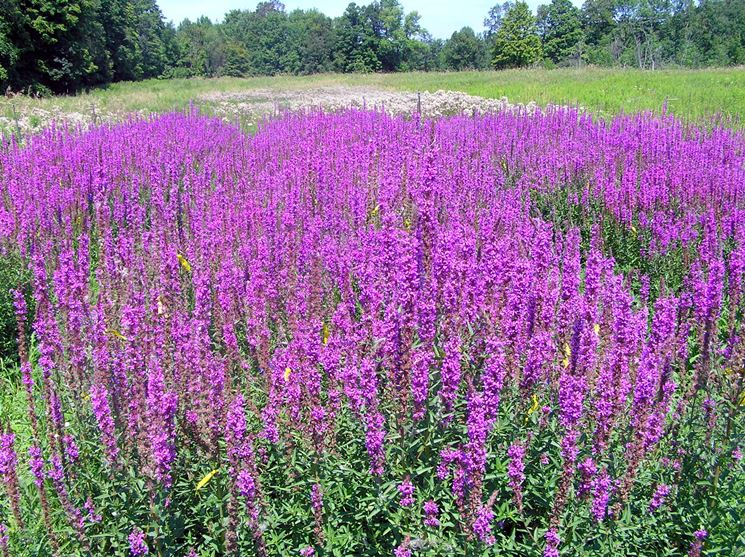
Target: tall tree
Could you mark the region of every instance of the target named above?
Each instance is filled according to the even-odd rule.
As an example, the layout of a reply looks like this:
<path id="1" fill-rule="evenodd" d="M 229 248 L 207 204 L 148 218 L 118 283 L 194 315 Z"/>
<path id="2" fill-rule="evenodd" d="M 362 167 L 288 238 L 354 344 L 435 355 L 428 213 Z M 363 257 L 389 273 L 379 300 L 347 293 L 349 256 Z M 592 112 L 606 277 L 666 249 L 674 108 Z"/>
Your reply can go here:
<path id="1" fill-rule="evenodd" d="M 445 44 L 442 50 L 443 64 L 448 69 L 455 70 L 478 69 L 482 67 L 482 62 L 484 58 L 484 45 L 471 27 L 464 27 L 461 30 L 454 32 Z"/>
<path id="2" fill-rule="evenodd" d="M 523 67 L 528 66 L 540 60 L 542 56 L 541 41 L 537 31 L 536 20 L 525 2 L 517 1 L 507 13 L 494 38 L 492 63 L 495 68 L 499 69 Z"/>
<path id="3" fill-rule="evenodd" d="M 485 29 L 485 36 L 488 42 L 492 40 L 501 26 L 505 15 L 508 13 L 515 3 L 508 0 L 501 4 L 497 4 L 491 7 L 486 17 L 483 22 Z"/>
<path id="4" fill-rule="evenodd" d="M 288 18 L 283 4 L 275 0 L 266 2 L 260 2 L 254 11 L 238 10 L 229 11 L 226 15 L 222 26 L 227 40 L 242 44 L 249 53 L 251 73 L 257 75 L 273 75 L 283 72 L 283 58 L 287 54 L 288 38 Z"/>
<path id="5" fill-rule="evenodd" d="M 337 70 L 344 72 L 365 72 L 378 71 L 383 67 L 377 55 L 379 39 L 369 17 L 368 10 L 354 3 L 350 3 L 340 18 L 335 22 L 334 33 L 334 63 Z"/>
<path id="6" fill-rule="evenodd" d="M 194 22 L 187 19 L 181 22 L 176 31 L 177 50 L 179 55 L 178 67 L 173 74 L 188 77 L 209 77 L 218 75 L 225 59 L 226 53 L 225 40 L 222 29 L 211 22 L 209 18 L 202 16 Z M 240 43 L 233 43 L 234 55 L 238 56 L 241 51 L 245 51 L 245 47 Z M 242 66 L 242 71 L 250 71 L 250 60 L 247 67 L 234 59 L 233 64 L 237 63 Z"/>
<path id="7" fill-rule="evenodd" d="M 288 17 L 288 43 L 285 56 L 282 63 L 284 71 L 295 74 L 309 74 L 332 71 L 333 67 L 332 57 L 333 51 L 333 23 L 331 19 L 317 10 L 293 10 Z"/>
<path id="8" fill-rule="evenodd" d="M 581 15 L 585 34 L 588 44 L 595 45 L 601 44 L 606 37 L 609 36 L 616 26 L 615 16 L 614 18 L 616 0 L 585 0 L 581 11 Z"/>
<path id="9" fill-rule="evenodd" d="M 23 81 L 36 83 L 38 87 L 56 92 L 72 92 L 79 88 L 107 81 L 111 77 L 110 58 L 106 48 L 104 30 L 98 18 L 100 7 L 99 0 L 70 0 L 64 3 L 51 0 L 22 0 L 18 3 L 23 19 L 22 23 L 27 44 L 21 49 L 16 68 Z"/>
<path id="10" fill-rule="evenodd" d="M 21 23 L 22 17 L 19 4 L 17 0 L 0 0 L 0 86 L 7 86 L 16 76 L 16 65 L 20 55 L 21 47 L 19 37 L 22 27 Z"/>
<path id="11" fill-rule="evenodd" d="M 566 60 L 577 53 L 577 46 L 583 39 L 581 16 L 580 10 L 572 4 L 571 0 L 551 0 L 550 4 L 538 6 L 537 15 L 537 27 L 543 43 L 544 56 L 556 63 Z"/>

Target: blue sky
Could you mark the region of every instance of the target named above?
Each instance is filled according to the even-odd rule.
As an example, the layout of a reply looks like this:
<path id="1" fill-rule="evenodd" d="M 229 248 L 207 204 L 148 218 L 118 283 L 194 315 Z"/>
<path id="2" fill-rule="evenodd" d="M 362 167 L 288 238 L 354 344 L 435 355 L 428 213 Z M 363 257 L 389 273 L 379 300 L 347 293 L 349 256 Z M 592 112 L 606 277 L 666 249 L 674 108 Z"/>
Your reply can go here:
<path id="1" fill-rule="evenodd" d="M 448 38 L 454 31 L 466 26 L 471 26 L 477 32 L 483 29 L 482 22 L 489 9 L 498 0 L 401 0 L 406 12 L 415 10 L 420 12 L 422 25 L 436 38 Z M 177 24 L 185 18 L 194 19 L 204 14 L 214 21 L 221 20 L 223 15 L 231 9 L 254 9 L 259 0 L 213 0 L 206 2 L 202 0 L 159 0 L 159 4 L 166 18 Z M 283 0 L 288 11 L 298 8 L 308 9 L 314 7 L 333 18 L 342 14 L 350 0 Z M 527 0 L 534 12 L 538 3 L 547 3 L 549 0 Z M 363 5 L 369 3 L 369 0 L 357 0 L 357 4 Z M 574 0 L 576 5 L 580 3 Z"/>

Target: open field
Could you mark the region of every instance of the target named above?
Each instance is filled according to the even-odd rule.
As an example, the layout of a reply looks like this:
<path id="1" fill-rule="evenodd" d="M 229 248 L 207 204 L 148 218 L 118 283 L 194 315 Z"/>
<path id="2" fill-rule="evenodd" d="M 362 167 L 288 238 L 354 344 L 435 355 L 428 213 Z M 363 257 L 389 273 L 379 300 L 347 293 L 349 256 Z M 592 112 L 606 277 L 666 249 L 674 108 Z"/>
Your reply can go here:
<path id="1" fill-rule="evenodd" d="M 132 113 L 143 114 L 185 109 L 191 102 L 208 112 L 215 109 L 215 96 L 221 94 L 236 95 L 257 90 L 266 92 L 265 98 L 255 102 L 271 106 L 310 90 L 349 89 L 349 98 L 361 99 L 368 92 L 378 95 L 382 92 L 456 91 L 487 98 L 506 98 L 512 103 L 579 105 L 598 115 L 608 116 L 622 112 L 652 111 L 659 112 L 666 102 L 669 111 L 687 121 L 707 120 L 720 115 L 738 128 L 745 114 L 745 70 L 738 68 L 725 69 L 644 71 L 590 68 L 547 70 L 513 70 L 498 72 L 419 73 L 322 75 L 303 77 L 279 77 L 153 80 L 135 83 L 116 83 L 107 88 L 75 96 L 35 99 L 20 97 L 0 99 L 0 125 L 6 132 L 21 129 L 24 133 L 42 128 L 55 118 L 74 124 L 88 125 L 95 121 L 119 120 Z M 245 120 L 254 124 L 258 115 L 250 114 Z M 415 97 L 411 96 L 411 109 L 415 108 Z"/>

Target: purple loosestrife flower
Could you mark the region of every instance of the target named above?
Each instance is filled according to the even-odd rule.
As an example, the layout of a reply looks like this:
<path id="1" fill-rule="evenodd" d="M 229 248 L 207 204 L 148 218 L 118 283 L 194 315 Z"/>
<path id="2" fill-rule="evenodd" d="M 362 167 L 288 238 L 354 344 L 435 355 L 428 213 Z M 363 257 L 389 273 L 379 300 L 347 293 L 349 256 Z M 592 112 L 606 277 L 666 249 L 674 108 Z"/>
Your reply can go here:
<path id="1" fill-rule="evenodd" d="M 473 532 L 475 533 L 479 540 L 488 545 L 493 545 L 496 541 L 492 533 L 492 528 L 491 523 L 494 517 L 494 513 L 490 507 L 491 506 L 484 505 L 479 508 L 472 526 Z"/>
<path id="2" fill-rule="evenodd" d="M 688 555 L 691 557 L 700 557 L 703 548 L 704 540 L 708 537 L 708 533 L 705 529 L 700 529 L 694 532 L 694 540 L 691 544 Z"/>
<path id="3" fill-rule="evenodd" d="M 63 442 L 65 450 L 65 455 L 69 462 L 73 464 L 77 462 L 79 458 L 79 449 L 76 443 L 74 438 L 68 434 L 63 437 Z"/>
<path id="4" fill-rule="evenodd" d="M 305 546 L 307 547 L 302 548 L 299 552 L 302 557 L 313 557 L 315 554 L 315 550 L 314 548 L 310 546 Z"/>
<path id="5" fill-rule="evenodd" d="M 583 400 L 586 387 L 586 381 L 584 377 L 572 375 L 569 368 L 565 368 L 560 377 L 559 382 L 559 396 L 560 422 L 565 429 L 570 430 L 575 427 L 582 417 L 583 409 Z"/>
<path id="6" fill-rule="evenodd" d="M 86 500 L 83 506 L 88 513 L 87 520 L 92 523 L 100 523 L 102 520 L 102 516 L 96 512 L 95 506 L 91 497 L 89 496 Z"/>
<path id="7" fill-rule="evenodd" d="M 430 368 L 434 360 L 431 347 L 422 347 L 414 352 L 412 368 L 411 386 L 412 390 L 412 397 L 414 404 L 414 412 L 413 416 L 414 420 L 418 421 L 424 418 L 425 414 L 429 385 L 429 378 Z"/>
<path id="8" fill-rule="evenodd" d="M 240 496 L 244 498 L 248 512 L 250 528 L 255 541 L 259 547 L 263 547 L 263 533 L 258 523 L 259 513 L 259 505 L 257 499 L 257 485 L 255 480 L 249 471 L 244 469 L 240 471 L 236 480 L 236 488 Z"/>
<path id="9" fill-rule="evenodd" d="M 314 483 L 311 489 L 311 505 L 314 517 L 314 533 L 316 540 L 319 544 L 323 543 L 324 536 L 323 527 L 323 493 L 320 484 Z"/>
<path id="10" fill-rule="evenodd" d="M 425 516 L 424 523 L 426 526 L 434 528 L 439 527 L 440 523 L 438 518 L 439 512 L 439 508 L 435 501 L 429 500 L 424 503 L 423 508 Z"/>
<path id="11" fill-rule="evenodd" d="M 493 423 L 487 416 L 488 411 L 484 395 L 474 390 L 468 398 L 468 405 L 467 427 L 468 441 L 464 448 L 464 462 L 467 481 L 471 490 L 471 496 L 480 500 L 483 477 L 486 471 L 486 462 L 487 452 L 486 447 L 487 439 Z"/>
<path id="12" fill-rule="evenodd" d="M 249 500 L 253 500 L 256 495 L 256 484 L 250 472 L 246 470 L 242 470 L 238 475 L 236 482 L 236 486 L 240 495 Z"/>
<path id="13" fill-rule="evenodd" d="M 514 499 L 518 512 L 522 512 L 522 484 L 525 479 L 524 469 L 525 469 L 524 459 L 526 452 L 525 446 L 519 442 L 514 442 L 508 449 L 507 454 L 509 458 L 508 471 L 509 483 L 514 495 Z"/>
<path id="14" fill-rule="evenodd" d="M 24 524 L 22 519 L 19 487 L 17 473 L 17 455 L 15 451 L 15 435 L 9 431 L 6 433 L 0 433 L 0 477 L 2 478 L 14 518 L 18 527 L 22 529 Z"/>
<path id="15" fill-rule="evenodd" d="M 226 548 L 237 549 L 239 526 L 250 530 L 256 554 L 265 557 L 261 523 L 263 466 L 282 468 L 306 450 L 316 474 L 325 456 L 366 452 L 371 474 L 385 476 L 387 457 L 398 480 L 434 465 L 456 511 L 471 545 L 491 536 L 489 508 L 483 499 L 490 436 L 500 416 L 500 438 L 519 442 L 508 448 L 507 480 L 517 502 L 528 481 L 526 459 L 559 424 L 558 451 L 539 456 L 543 475 L 560 459 L 560 476 L 543 546 L 548 557 L 558 556 L 560 526 L 567 511 L 602 522 L 635 493 L 636 475 L 661 446 L 674 448 L 659 463 L 682 490 L 693 479 L 682 460 L 710 442 L 705 432 L 724 430 L 726 390 L 734 386 L 721 368 L 739 369 L 745 335 L 737 318 L 745 286 L 745 213 L 737 200 L 745 196 L 745 142 L 737 131 L 684 126 L 670 116 L 620 116 L 607 123 L 571 109 L 551 109 L 527 115 L 516 111 L 425 120 L 364 111 L 300 114 L 268 122 L 248 141 L 235 129 L 192 112 L 78 133 L 58 129 L 34 138 L 32 150 L 12 144 L 0 150 L 0 254 L 19 254 L 32 270 L 33 322 L 22 292 L 14 292 L 21 373 L 30 425 L 29 460 L 52 553 L 65 553 L 54 545 L 54 530 L 88 494 L 76 478 L 87 477 L 85 453 L 97 444 L 110 469 L 130 469 L 160 502 L 184 461 L 204 458 L 228 476 Z M 541 215 L 560 196 L 579 220 L 616 223 L 621 239 L 639 246 L 642 263 L 678 261 L 677 277 L 621 271 L 610 257 L 598 225 L 588 235 L 559 214 Z M 0 440 L 0 476 L 13 512 L 18 470 L 12 439 Z M 434 462 L 398 461 L 414 435 L 439 425 L 441 444 L 417 457 Z M 311 475 L 307 485 L 316 528 L 311 548 L 323 548 L 318 531 L 329 505 Z M 409 513 L 406 527 L 435 529 L 443 509 L 428 504 Z M 654 513 L 668 506 L 676 489 L 653 485 L 640 504 Z M 534 396 L 549 406 L 529 418 L 500 411 L 501 397 L 511 411 Z M 79 409 L 65 404 L 85 399 L 89 390 L 94 430 L 77 426 Z M 687 418 L 706 425 L 689 444 L 674 445 Z M 111 529 L 88 504 L 79 508 L 92 531 Z M 394 492 L 396 502 L 418 504 L 420 485 L 414 493 Z M 403 556 L 423 546 L 407 538 L 398 550 Z M 29 359 L 28 325 L 34 326 L 34 359 Z M 722 463 L 741 467 L 739 449 Z M 697 554 L 706 540 L 690 536 Z M 75 430 L 65 425 L 66 414 L 75 415 Z M 324 478 L 332 494 L 339 477 Z M 443 424 L 426 413 L 439 407 Z M 263 441 L 254 445 L 253 419 Z"/>
<path id="16" fill-rule="evenodd" d="M 561 289 L 560 297 L 561 301 L 559 319 L 559 334 L 564 337 L 569 336 L 572 320 L 575 314 L 575 302 L 579 292 L 581 267 L 580 258 L 580 231 L 576 228 L 572 228 L 566 236 L 564 244 L 564 252 L 562 258 L 562 266 Z"/>
<path id="17" fill-rule="evenodd" d="M 4 557 L 9 557 L 9 552 L 8 547 L 9 543 L 8 528 L 4 523 L 0 523 L 0 554 Z"/>
<path id="18" fill-rule="evenodd" d="M 95 385 L 91 387 L 90 394 L 91 403 L 93 411 L 103 442 L 107 459 L 110 465 L 117 466 L 119 450 L 117 444 L 115 426 L 108 400 L 108 393 L 106 387 Z"/>
<path id="19" fill-rule="evenodd" d="M 88 543 L 85 536 L 84 529 L 84 519 L 80 510 L 72 503 L 64 481 L 65 477 L 64 472 L 60 458 L 54 454 L 50 461 L 50 467 L 48 472 L 48 476 L 52 481 L 55 491 L 70 524 L 75 529 L 81 544 L 87 547 Z"/>
<path id="20" fill-rule="evenodd" d="M 486 359 L 482 376 L 483 391 L 485 400 L 485 406 L 489 420 L 493 420 L 497 417 L 501 393 L 503 386 L 506 373 L 505 365 L 504 346 L 503 342 L 495 335 L 489 335 L 485 344 L 486 353 L 485 355 Z"/>
<path id="21" fill-rule="evenodd" d="M 407 507 L 413 504 L 414 502 L 413 494 L 415 490 L 415 488 L 408 477 L 398 486 L 398 490 L 401 495 L 399 503 L 402 507 Z"/>
<path id="22" fill-rule="evenodd" d="M 147 394 L 148 427 L 150 472 L 155 480 L 159 481 L 166 487 L 170 487 L 172 481 L 171 474 L 171 465 L 176 455 L 174 440 L 175 436 L 175 417 L 178 406 L 178 396 L 174 393 L 165 391 L 164 379 L 162 371 L 157 363 L 154 363 L 148 375 Z"/>
<path id="23" fill-rule="evenodd" d="M 602 522 L 606 516 L 608 504 L 611 494 L 613 483 L 606 469 L 603 469 L 591 483 L 592 501 L 591 512 L 597 523 Z"/>
<path id="24" fill-rule="evenodd" d="M 37 446 L 33 445 L 28 449 L 29 459 L 29 466 L 32 472 L 37 487 L 43 486 L 45 474 L 44 471 L 44 460 L 42 454 L 42 450 Z"/>
<path id="25" fill-rule="evenodd" d="M 448 338 L 444 345 L 445 357 L 442 363 L 441 372 L 441 386 L 439 395 L 446 415 L 451 413 L 455 401 L 461 380 L 461 345 L 459 336 L 455 334 Z M 451 418 L 446 416 L 446 422 Z"/>
<path id="26" fill-rule="evenodd" d="M 139 528 L 135 527 L 131 532 L 128 537 L 130 549 L 130 555 L 133 557 L 138 557 L 149 554 L 149 550 L 145 538 L 145 533 Z"/>
<path id="27" fill-rule="evenodd" d="M 558 549 L 560 542 L 560 538 L 558 532 L 556 528 L 551 528 L 545 533 L 546 545 L 543 553 L 543 557 L 559 557 L 560 554 Z"/>
<path id="28" fill-rule="evenodd" d="M 32 375 L 32 369 L 30 363 L 24 362 L 21 367 L 22 379 L 23 384 L 29 389 L 33 388 L 34 383 Z"/>
<path id="29" fill-rule="evenodd" d="M 402 543 L 394 549 L 394 557 L 411 557 L 412 553 L 410 546 L 410 541 L 407 536 Z"/>
<path id="30" fill-rule="evenodd" d="M 246 427 L 245 410 L 245 400 L 242 394 L 238 394 L 229 405 L 225 423 L 225 437 L 226 441 L 228 458 L 234 467 L 238 460 L 244 458 L 246 449 L 245 444 Z"/>
<path id="31" fill-rule="evenodd" d="M 379 411 L 367 416 L 366 447 L 371 460 L 370 470 L 373 475 L 382 475 L 384 471 L 384 462 L 385 458 L 384 451 L 384 442 L 386 433 L 384 428 L 385 418 Z"/>
<path id="32" fill-rule="evenodd" d="M 591 457 L 587 457 L 577 466 L 580 476 L 580 483 L 577 494 L 580 497 L 584 496 L 590 489 L 592 480 L 597 472 L 597 466 Z"/>
<path id="33" fill-rule="evenodd" d="M 664 503 L 671 490 L 670 486 L 664 484 L 660 484 L 656 489 L 653 495 L 649 505 L 649 511 L 653 512 L 662 506 Z"/>

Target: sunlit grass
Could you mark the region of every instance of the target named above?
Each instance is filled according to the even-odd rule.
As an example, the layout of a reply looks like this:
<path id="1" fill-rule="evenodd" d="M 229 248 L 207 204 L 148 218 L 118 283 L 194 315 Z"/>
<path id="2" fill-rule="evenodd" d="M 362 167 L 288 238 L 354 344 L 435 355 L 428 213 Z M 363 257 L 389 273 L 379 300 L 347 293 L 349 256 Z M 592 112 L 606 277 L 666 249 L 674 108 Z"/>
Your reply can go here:
<path id="1" fill-rule="evenodd" d="M 667 110 L 689 121 L 722 117 L 737 127 L 745 112 L 745 68 L 645 71 L 626 69 L 581 68 L 548 70 L 542 69 L 473 72 L 370 74 L 328 74 L 300 77 L 290 76 L 235 78 L 154 80 L 119 83 L 78 95 L 39 99 L 20 97 L 0 99 L 0 113 L 9 119 L 33 109 L 78 113 L 93 120 L 101 113 L 160 112 L 185 109 L 192 101 L 209 110 L 209 104 L 198 97 L 215 92 L 235 92 L 252 89 L 264 89 L 280 91 L 324 87 L 349 86 L 415 91 L 453 90 L 491 98 L 507 97 L 511 102 L 525 103 L 578 105 L 601 115 L 645 111 L 661 112 L 666 105 Z"/>

